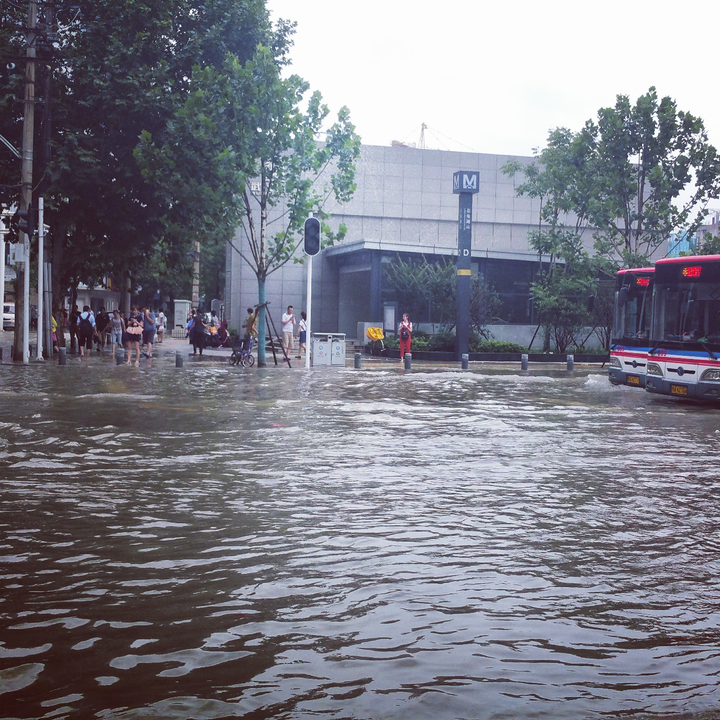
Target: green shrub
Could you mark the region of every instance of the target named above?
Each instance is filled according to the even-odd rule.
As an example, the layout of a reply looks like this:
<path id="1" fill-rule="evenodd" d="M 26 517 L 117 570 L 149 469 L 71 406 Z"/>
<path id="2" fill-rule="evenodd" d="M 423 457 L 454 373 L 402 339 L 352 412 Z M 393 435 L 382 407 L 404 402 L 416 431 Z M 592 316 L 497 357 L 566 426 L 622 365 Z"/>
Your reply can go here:
<path id="1" fill-rule="evenodd" d="M 433 351 L 453 351 L 455 347 L 455 335 L 451 332 L 442 332 L 429 336 L 427 344 L 427 349 Z"/>
<path id="2" fill-rule="evenodd" d="M 528 349 L 520 344 L 508 341 L 492 340 L 485 340 L 477 336 L 471 339 L 470 348 L 472 352 L 485 353 L 527 353 Z"/>
<path id="3" fill-rule="evenodd" d="M 451 332 L 443 332 L 430 335 L 423 331 L 417 331 L 413 334 L 411 348 L 418 351 L 422 350 L 452 352 L 455 350 L 455 334 Z M 520 344 L 506 341 L 487 340 L 474 333 L 470 336 L 470 351 L 484 353 L 527 353 L 528 349 Z M 399 349 L 399 340 L 393 336 L 388 336 L 385 340 L 386 347 L 393 349 Z"/>

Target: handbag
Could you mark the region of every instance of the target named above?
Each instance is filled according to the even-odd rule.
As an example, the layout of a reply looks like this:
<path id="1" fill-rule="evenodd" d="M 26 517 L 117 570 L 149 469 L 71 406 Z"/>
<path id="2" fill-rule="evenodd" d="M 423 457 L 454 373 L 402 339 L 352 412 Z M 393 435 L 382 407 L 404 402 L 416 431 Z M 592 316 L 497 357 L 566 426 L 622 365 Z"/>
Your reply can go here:
<path id="1" fill-rule="evenodd" d="M 129 326 L 125 329 L 129 335 L 141 335 L 142 333 L 142 329 L 143 328 L 138 325 L 134 326 Z"/>

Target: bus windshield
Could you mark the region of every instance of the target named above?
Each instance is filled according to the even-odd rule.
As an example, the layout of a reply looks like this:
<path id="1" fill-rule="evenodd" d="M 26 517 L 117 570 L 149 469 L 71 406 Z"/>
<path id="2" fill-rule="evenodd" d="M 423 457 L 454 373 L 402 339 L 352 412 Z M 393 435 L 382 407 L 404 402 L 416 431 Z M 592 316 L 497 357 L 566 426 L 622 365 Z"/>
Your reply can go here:
<path id="1" fill-rule="evenodd" d="M 708 283 L 703 281 L 675 283 L 658 283 L 655 292 L 653 339 L 659 341 L 711 343 L 720 343 L 720 283 L 713 278 Z"/>
<path id="2" fill-rule="evenodd" d="M 651 319 L 651 313 L 652 281 L 648 278 L 637 278 L 629 274 L 618 279 L 618 289 L 616 293 L 615 313 L 613 331 L 613 343 L 618 344 L 629 344 L 633 341 L 649 339 Z"/>

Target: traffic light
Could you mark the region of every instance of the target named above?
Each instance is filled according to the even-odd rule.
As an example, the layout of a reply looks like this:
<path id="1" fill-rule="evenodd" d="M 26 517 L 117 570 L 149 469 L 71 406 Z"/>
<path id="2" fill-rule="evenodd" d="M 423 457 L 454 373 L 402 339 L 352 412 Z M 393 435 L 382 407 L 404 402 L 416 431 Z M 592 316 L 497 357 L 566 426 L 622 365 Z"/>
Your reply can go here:
<path id="1" fill-rule="evenodd" d="M 306 254 L 310 256 L 318 254 L 320 250 L 320 222 L 317 218 L 311 217 L 305 221 L 304 228 L 304 249 Z"/>
<path id="2" fill-rule="evenodd" d="M 33 236 L 35 231 L 34 222 L 34 217 L 32 205 L 30 205 L 24 210 L 18 210 L 13 217 L 13 220 L 17 222 L 18 229 L 29 237 Z"/>

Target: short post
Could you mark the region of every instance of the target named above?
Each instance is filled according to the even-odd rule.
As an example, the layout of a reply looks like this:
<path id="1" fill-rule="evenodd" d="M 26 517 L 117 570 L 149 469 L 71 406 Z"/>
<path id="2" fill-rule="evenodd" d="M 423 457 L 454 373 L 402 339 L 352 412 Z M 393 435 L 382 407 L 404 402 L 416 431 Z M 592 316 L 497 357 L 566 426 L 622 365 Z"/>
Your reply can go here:
<path id="1" fill-rule="evenodd" d="M 361 361 L 362 357 L 361 353 L 357 352 L 354 355 L 354 368 L 357 369 L 361 369 Z"/>
<path id="2" fill-rule="evenodd" d="M 404 369 L 407 370 L 411 370 L 412 358 L 412 354 L 406 352 L 404 356 Z"/>
<path id="3" fill-rule="evenodd" d="M 522 354 L 521 357 L 521 369 L 524 371 L 528 370 L 529 357 L 528 354 Z"/>
<path id="4" fill-rule="evenodd" d="M 570 371 L 574 370 L 574 355 L 568 353 L 567 358 L 567 370 Z"/>
<path id="5" fill-rule="evenodd" d="M 461 366 L 463 370 L 467 370 L 469 366 L 469 354 L 464 352 L 461 356 Z"/>
<path id="6" fill-rule="evenodd" d="M 178 368 L 182 368 L 184 360 L 183 356 L 182 351 L 176 351 L 175 363 L 175 367 Z"/>
<path id="7" fill-rule="evenodd" d="M 124 363 L 125 361 L 125 354 L 123 350 L 118 349 L 115 353 L 115 357 L 116 365 L 120 365 Z"/>
<path id="8" fill-rule="evenodd" d="M 58 350 L 58 365 L 62 366 L 66 365 L 66 347 L 59 347 Z"/>
<path id="9" fill-rule="evenodd" d="M 3 356 L 3 351 L 1 347 L 0 349 L 0 362 L 2 362 Z"/>

